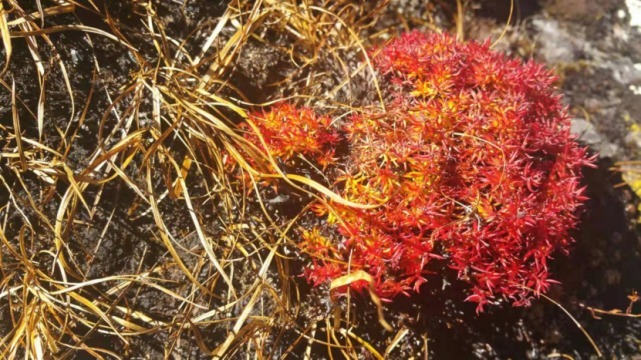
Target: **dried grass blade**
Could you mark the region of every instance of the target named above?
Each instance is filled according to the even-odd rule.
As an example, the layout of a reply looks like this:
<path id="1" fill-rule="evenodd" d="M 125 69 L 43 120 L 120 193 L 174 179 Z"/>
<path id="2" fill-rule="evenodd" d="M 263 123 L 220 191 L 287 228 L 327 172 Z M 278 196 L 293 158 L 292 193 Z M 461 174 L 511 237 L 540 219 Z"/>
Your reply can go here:
<path id="1" fill-rule="evenodd" d="M 41 27 L 44 27 L 44 11 L 41 2 L 41 0 L 36 0 L 36 3 L 39 15 L 40 15 Z"/>
<path id="2" fill-rule="evenodd" d="M 570 319 L 584 335 L 596 353 L 599 358 L 603 358 L 603 355 L 595 341 L 593 339 L 584 327 L 572 316 L 568 310 L 564 308 L 561 304 L 549 297 L 542 293 L 536 292 L 535 290 L 525 286 L 523 287 L 544 298 L 562 310 Z"/>
<path id="3" fill-rule="evenodd" d="M 178 181 L 184 195 L 184 200 L 197 232 L 198 237 L 210 260 L 225 282 L 228 286 L 230 292 L 234 298 L 238 298 L 236 292 L 231 280 L 225 272 L 222 266 L 216 257 L 200 225 L 200 222 L 196 214 L 196 212 L 192 204 L 184 178 L 179 175 Z M 174 160 L 170 159 L 171 162 L 178 174 L 180 174 L 181 170 Z"/>
<path id="4" fill-rule="evenodd" d="M 71 3 L 66 3 L 56 6 L 52 6 L 47 8 L 43 10 L 42 14 L 38 11 L 32 13 L 27 16 L 20 17 L 20 18 L 9 21 L 8 24 L 10 27 L 22 24 L 26 22 L 30 19 L 35 20 L 42 19 L 44 14 L 44 17 L 48 16 L 74 12 L 75 8 L 75 4 Z"/>
<path id="5" fill-rule="evenodd" d="M 44 117 L 45 91 L 45 81 L 46 77 L 43 58 L 40 55 L 38 45 L 35 36 L 26 36 L 25 40 L 28 46 L 29 51 L 32 57 L 37 70 L 39 87 L 40 91 L 37 108 L 37 120 L 39 135 L 40 139 L 42 137 L 44 124 L 43 125 Z M 26 31 L 32 30 L 32 24 L 28 22 L 21 25 L 19 26 Z"/>
<path id="6" fill-rule="evenodd" d="M 52 283 L 59 285 L 60 289 L 55 291 L 51 291 L 49 295 L 58 295 L 67 293 L 85 287 L 109 281 L 122 281 L 122 283 L 117 286 L 116 289 L 120 289 L 130 283 L 140 283 L 156 289 L 174 298 L 192 305 L 195 307 L 202 309 L 206 309 L 206 307 L 193 302 L 162 286 L 146 280 L 149 277 L 143 276 L 124 275 L 122 276 L 112 276 L 89 280 L 84 282 L 73 284 L 72 286 L 62 287 L 65 285 L 70 285 L 70 283 L 63 283 L 55 281 L 52 281 Z M 113 293 L 111 288 L 107 293 L 109 294 Z"/>
<path id="7" fill-rule="evenodd" d="M 0 74 L 0 75 L 4 74 L 7 70 L 9 66 L 12 53 L 11 35 L 9 29 L 7 21 L 7 12 L 4 8 L 3 2 L 0 0 L 0 32 L 5 49 L 5 64 Z"/>
<path id="8" fill-rule="evenodd" d="M 130 308 L 121 306 L 116 306 L 116 309 L 123 313 L 127 315 L 128 318 L 132 318 L 137 319 L 152 325 L 158 326 L 158 325 L 162 326 L 166 326 L 167 324 L 161 321 L 153 319 L 139 311 L 133 311 Z M 145 328 L 114 316 L 112 316 L 113 320 L 122 324 L 127 323 L 131 329 L 138 331 L 150 331 L 150 329 Z"/>
<path id="9" fill-rule="evenodd" d="M 92 159 L 91 163 L 81 172 L 81 175 L 89 176 L 90 174 L 102 164 L 107 161 L 113 156 L 130 146 L 135 146 L 139 144 L 141 140 L 142 135 L 148 130 L 144 129 L 140 129 L 132 132 L 113 146 L 107 151 L 101 154 L 97 157 Z"/>
<path id="10" fill-rule="evenodd" d="M 63 224 L 70 225 L 65 220 L 65 213 L 70 203 L 73 199 L 74 193 L 70 186 L 61 199 L 56 215 L 56 219 L 54 227 L 54 243 L 56 251 L 55 257 L 56 261 L 52 266 L 52 273 L 54 270 L 57 264 L 62 272 L 63 280 L 67 281 L 66 273 L 63 269 L 71 269 L 65 258 L 61 254 L 63 250 L 67 245 L 63 238 L 64 231 L 63 228 Z"/>
<path id="11" fill-rule="evenodd" d="M 198 89 L 202 89 L 208 86 L 212 78 L 217 78 L 221 76 L 223 71 L 230 63 L 237 52 L 238 52 L 252 32 L 266 19 L 269 12 L 267 11 L 260 12 L 259 10 L 262 5 L 262 1 L 255 1 L 249 17 L 245 25 L 240 27 L 231 37 L 222 49 L 217 54 L 220 60 L 211 64 L 198 87 Z"/>
<path id="12" fill-rule="evenodd" d="M 275 254 L 276 254 L 277 245 L 276 243 L 265 260 L 252 287 L 256 287 L 256 289 L 233 327 L 232 331 L 221 345 L 214 350 L 212 354 L 214 359 L 221 359 L 241 329 L 244 323 L 249 316 L 255 304 L 258 299 L 258 295 L 262 294 L 262 288 L 259 283 L 264 280 L 264 277 L 272 261 Z"/>
<path id="13" fill-rule="evenodd" d="M 48 347 L 52 353 L 57 353 L 60 351 L 59 347 L 57 343 L 58 339 L 55 338 L 48 330 L 46 324 L 42 323 L 39 323 L 38 325 L 41 333 L 45 340 Z"/>
<path id="14" fill-rule="evenodd" d="M 360 37 L 353 28 L 348 25 L 341 17 L 326 9 L 322 7 L 310 6 L 309 8 L 326 14 L 333 18 L 341 24 L 345 28 L 361 50 L 370 71 L 373 76 L 372 80 L 378 95 L 380 101 L 379 105 L 384 112 L 385 110 L 385 102 L 376 76 L 375 75 L 376 73 L 369 55 Z"/>
<path id="15" fill-rule="evenodd" d="M 373 356 L 378 360 L 384 360 L 385 358 L 370 344 L 362 338 L 353 333 L 352 331 L 341 328 L 339 331 L 342 335 L 351 337 L 368 350 L 372 356 Z"/>
<path id="16" fill-rule="evenodd" d="M 201 58 L 205 56 L 206 53 L 225 26 L 228 21 L 230 17 L 230 10 L 228 9 L 218 21 L 216 26 L 201 48 L 201 53 L 192 61 L 196 64 L 200 62 Z"/>
<path id="17" fill-rule="evenodd" d="M 19 320 L 18 327 L 14 326 L 14 332 L 7 335 L 11 340 L 7 346 L 7 351 L 13 354 L 18 350 L 18 344 L 23 337 L 27 328 L 26 320 L 25 316 L 29 313 L 29 309 L 26 307 L 22 314 L 22 316 Z M 4 352 L 0 355 L 4 356 L 7 352 Z M 3 344 L 6 338 L 0 343 L 0 345 Z M 14 358 L 12 355 L 6 358 Z M 29 305 L 26 306 L 29 307 Z"/>
<path id="18" fill-rule="evenodd" d="M 26 171 L 27 167 L 24 151 L 22 144 L 21 130 L 20 125 L 19 115 L 17 111 L 16 97 L 15 82 L 12 77 L 11 99 L 12 103 L 12 113 L 15 137 L 22 171 Z"/>
<path id="19" fill-rule="evenodd" d="M 180 256 L 173 245 L 170 233 L 163 221 L 154 195 L 153 194 L 153 185 L 150 167 L 147 165 L 146 178 L 148 190 L 151 194 L 147 200 L 150 204 L 156 225 L 158 228 L 158 233 L 162 241 L 176 263 L 190 281 L 205 293 L 210 294 L 211 291 L 201 284 L 188 269 L 180 257 Z"/>
<path id="20" fill-rule="evenodd" d="M 193 162 L 189 156 L 185 156 L 182 164 L 180 172 L 181 176 L 182 179 L 186 179 L 188 175 L 190 169 Z M 181 187 L 179 182 L 174 185 L 172 189 L 174 197 L 179 197 L 181 194 L 182 187 Z"/>
<path id="21" fill-rule="evenodd" d="M 392 331 L 393 329 L 389 323 L 385 320 L 383 310 L 382 303 L 379 296 L 376 294 L 374 286 L 375 281 L 371 275 L 364 271 L 358 269 L 358 271 L 351 273 L 335 279 L 330 283 L 330 292 L 335 289 L 341 287 L 345 286 L 357 281 L 365 281 L 369 284 L 368 288 L 371 299 L 377 307 L 379 319 L 379 323 L 388 331 Z"/>
<path id="22" fill-rule="evenodd" d="M 389 355 L 405 336 L 409 333 L 409 329 L 407 328 L 401 328 L 403 329 L 399 330 L 391 342 L 386 349 L 384 353 L 385 358 L 386 357 L 390 356 Z"/>
<path id="23" fill-rule="evenodd" d="M 308 186 L 322 194 L 326 196 L 330 199 L 336 203 L 346 206 L 359 209 L 373 209 L 378 207 L 383 204 L 362 204 L 353 202 L 342 197 L 321 184 L 313 180 L 303 176 L 294 174 L 285 174 L 287 179 L 301 183 Z M 265 176 L 271 177 L 271 175 L 267 175 Z"/>
<path id="24" fill-rule="evenodd" d="M 37 35 L 57 33 L 71 30 L 78 31 L 95 34 L 103 36 L 120 44 L 137 53 L 139 52 L 135 47 L 128 43 L 123 41 L 123 39 L 111 34 L 97 28 L 92 27 L 83 25 L 56 25 L 44 29 L 24 31 L 14 32 L 13 37 L 28 37 Z"/>
<path id="25" fill-rule="evenodd" d="M 85 298 L 74 292 L 71 292 L 70 295 L 73 299 L 77 301 L 81 304 L 85 306 L 85 308 L 91 310 L 91 312 L 101 318 L 114 332 L 125 344 L 129 345 L 129 341 L 127 341 L 125 337 L 118 331 L 107 314 L 106 314 L 97 306 L 90 301 Z"/>
<path id="26" fill-rule="evenodd" d="M 512 21 L 512 18 L 514 14 L 514 9 L 515 3 L 514 5 L 514 0 L 510 0 L 510 8 L 508 18 L 502 32 L 498 38 L 491 44 L 490 48 L 494 48 L 497 44 L 499 42 L 503 39 L 509 28 Z"/>
<path id="27" fill-rule="evenodd" d="M 37 331 L 32 331 L 31 334 L 31 338 L 30 342 L 32 343 L 33 354 L 36 359 L 44 359 L 44 352 L 40 335 Z"/>
<path id="28" fill-rule="evenodd" d="M 92 213 L 91 212 L 90 208 L 85 200 L 83 195 L 83 191 L 86 186 L 81 186 L 77 183 L 75 179 L 75 175 L 71 169 L 67 165 L 63 163 L 62 167 L 66 175 L 72 189 L 87 211 L 88 213 Z"/>

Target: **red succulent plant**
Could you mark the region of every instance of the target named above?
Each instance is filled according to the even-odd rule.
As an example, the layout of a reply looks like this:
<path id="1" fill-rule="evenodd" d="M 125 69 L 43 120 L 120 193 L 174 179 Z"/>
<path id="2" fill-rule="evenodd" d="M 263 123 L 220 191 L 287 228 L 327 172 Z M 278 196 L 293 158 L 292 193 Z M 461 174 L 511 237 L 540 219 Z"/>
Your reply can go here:
<path id="1" fill-rule="evenodd" d="M 315 209 L 338 232 L 325 237 L 316 228 L 302 234 L 301 248 L 312 256 L 313 264 L 304 271 L 307 279 L 318 284 L 358 270 L 367 271 L 375 280 L 377 293 L 387 299 L 412 290 L 417 291 L 437 259 L 457 271 L 460 279 L 472 285 L 469 301 L 478 302 L 478 310 L 497 297 L 509 298 L 516 305 L 527 305 L 534 294 L 546 291 L 549 286 L 548 262 L 555 250 L 567 251 L 571 239 L 569 231 L 577 225 L 577 210 L 585 199 L 580 182 L 582 166 L 591 166 L 593 161 L 570 133 L 568 116 L 553 85 L 554 76 L 541 65 L 510 58 L 491 50 L 487 43 L 459 42 L 449 35 L 411 32 L 376 50 L 375 65 L 391 101 L 385 111 L 372 107 L 352 116 L 343 128 L 349 147 L 348 159 L 335 185 L 347 200 L 367 204 L 383 204 L 373 209 L 364 210 L 333 204 L 331 211 L 319 204 Z M 324 166 L 339 138 L 334 131 L 328 131 L 329 119 L 313 115 L 310 110 L 281 105 L 262 117 L 265 121 L 257 123 L 263 137 L 276 156 L 289 157 L 296 153 L 311 155 Z M 357 281 L 352 287 L 363 288 Z"/>
<path id="2" fill-rule="evenodd" d="M 295 156 L 301 155 L 311 158 L 307 159 L 325 167 L 335 162 L 334 155 L 336 146 L 340 139 L 338 133 L 331 126 L 331 117 L 318 115 L 312 109 L 304 107 L 297 107 L 289 103 L 283 102 L 275 105 L 268 111 L 263 111 L 250 114 L 250 120 L 254 123 L 263 139 L 271 155 L 286 163 L 291 163 Z M 246 137 L 255 144 L 260 144 L 257 134 L 248 130 Z"/>

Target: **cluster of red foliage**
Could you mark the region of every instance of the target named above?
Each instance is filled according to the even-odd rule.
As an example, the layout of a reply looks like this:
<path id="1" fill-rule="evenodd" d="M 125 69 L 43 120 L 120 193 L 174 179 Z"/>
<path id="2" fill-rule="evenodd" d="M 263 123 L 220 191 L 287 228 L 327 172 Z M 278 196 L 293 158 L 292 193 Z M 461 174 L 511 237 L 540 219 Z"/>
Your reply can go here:
<path id="1" fill-rule="evenodd" d="M 585 198 L 580 184 L 581 168 L 594 162 L 570 135 L 568 117 L 553 86 L 554 76 L 541 65 L 509 58 L 490 50 L 488 44 L 458 42 L 449 35 L 411 32 L 388 44 L 374 57 L 376 66 L 393 100 L 384 111 L 372 108 L 350 117 L 343 129 L 350 148 L 349 159 L 336 183 L 345 198 L 353 202 L 382 205 L 366 211 L 334 204 L 330 210 L 320 205 L 314 209 L 337 229 L 340 236 L 323 236 L 316 228 L 302 234 L 301 248 L 312 255 L 313 264 L 305 270 L 306 278 L 317 284 L 334 279 L 351 271 L 363 270 L 374 277 L 378 294 L 388 299 L 412 289 L 418 290 L 436 258 L 457 271 L 459 278 L 473 286 L 468 301 L 478 302 L 478 310 L 498 296 L 510 299 L 516 305 L 527 305 L 535 293 L 546 291 L 550 283 L 547 264 L 553 252 L 567 249 L 571 241 L 569 232 L 577 223 L 576 211 Z M 261 134 L 279 156 L 311 151 L 321 162 L 325 144 L 336 145 L 335 132 L 329 138 L 317 129 L 327 129 L 328 120 L 284 106 L 292 115 L 284 118 L 287 122 L 272 121 L 275 126 L 261 125 Z M 352 288 L 363 288 L 365 284 L 354 282 Z M 308 122 L 320 119 L 320 128 Z M 282 106 L 274 111 L 282 113 Z"/>
<path id="2" fill-rule="evenodd" d="M 250 119 L 255 125 L 262 137 L 270 154 L 288 165 L 296 155 L 302 155 L 308 157 L 312 161 L 325 167 L 334 163 L 335 148 L 340 139 L 339 134 L 331 126 L 331 117 L 318 115 L 311 109 L 303 107 L 297 107 L 291 104 L 283 102 L 274 106 L 268 111 L 263 111 L 250 114 Z M 246 134 L 246 138 L 256 144 L 261 143 L 256 133 L 250 130 Z M 245 128 L 249 127 L 246 123 Z"/>

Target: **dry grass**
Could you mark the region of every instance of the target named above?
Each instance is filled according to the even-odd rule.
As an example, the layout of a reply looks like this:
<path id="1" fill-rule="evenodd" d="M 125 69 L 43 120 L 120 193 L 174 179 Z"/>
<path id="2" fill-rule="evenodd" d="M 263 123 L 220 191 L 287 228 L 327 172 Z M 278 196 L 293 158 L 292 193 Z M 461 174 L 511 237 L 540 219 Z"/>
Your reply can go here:
<path id="1" fill-rule="evenodd" d="M 90 0 L 65 2 L 47 7 L 37 0 L 35 12 L 26 9 L 27 1 L 11 0 L 0 3 L 0 31 L 5 52 L 1 83 L 11 102 L 11 122 L 0 125 L 1 142 L 0 179 L 1 253 L 0 311 L 4 324 L 0 329 L 0 358 L 72 358 L 81 352 L 97 358 L 125 358 L 136 353 L 139 339 L 149 335 L 160 336 L 163 355 L 168 359 L 193 347 L 216 358 L 231 358 L 243 352 L 257 358 L 285 357 L 294 348 L 303 347 L 308 354 L 319 343 L 331 353 L 354 357 L 364 351 L 379 359 L 390 353 L 407 332 L 390 333 L 389 349 L 376 349 L 351 329 L 351 317 L 335 311 L 304 325 L 297 321 L 301 312 L 300 296 L 285 245 L 296 243 L 288 237 L 299 217 L 278 221 L 267 209 L 257 183 L 266 178 L 277 178 L 313 198 L 322 195 L 345 202 L 325 185 L 295 174 L 271 173 L 269 169 L 278 167 L 262 147 L 247 142 L 236 127 L 254 104 L 236 86 L 234 68 L 249 43 L 271 48 L 289 61 L 289 74 L 269 87 L 274 91 L 268 102 L 287 96 L 299 102 L 325 104 L 327 110 L 341 114 L 351 111 L 349 103 L 358 97 L 352 80 L 357 77 L 374 79 L 361 36 L 371 30 L 388 3 L 362 7 L 350 1 L 232 1 L 222 16 L 182 38 L 172 38 L 152 4 L 134 1 L 143 41 L 130 34 L 133 25 L 124 25 Z M 90 90 L 80 95 L 72 84 L 77 71 L 61 56 L 56 34 L 81 31 L 87 44 L 109 41 L 135 63 L 124 82 L 116 86 L 102 86 L 109 65 L 100 61 L 94 49 Z M 128 255 L 129 262 L 110 273 L 96 271 L 112 260 L 98 257 L 110 236 L 122 232 L 121 220 L 147 223 L 147 230 L 128 240 L 139 253 Z M 27 49 L 36 74 L 32 80 L 39 90 L 36 103 L 23 98 L 18 69 L 12 66 L 18 48 Z M 49 109 L 51 82 L 63 87 L 68 118 L 65 122 L 51 123 Z M 233 157 L 253 180 L 253 198 L 226 169 L 226 157 Z M 75 14 L 80 9 L 105 22 L 104 29 L 75 22 L 63 25 L 48 21 Z M 140 300 L 146 297 L 172 308 L 160 311 Z M 105 111 L 96 118 L 97 98 L 108 102 Z M 348 55 L 365 59 L 364 65 L 347 62 Z M 87 125 L 97 129 L 89 139 L 82 133 Z M 333 86 L 315 86 L 323 78 Z M 78 158 L 78 148 L 87 156 Z M 372 36 L 384 37 L 385 30 Z"/>

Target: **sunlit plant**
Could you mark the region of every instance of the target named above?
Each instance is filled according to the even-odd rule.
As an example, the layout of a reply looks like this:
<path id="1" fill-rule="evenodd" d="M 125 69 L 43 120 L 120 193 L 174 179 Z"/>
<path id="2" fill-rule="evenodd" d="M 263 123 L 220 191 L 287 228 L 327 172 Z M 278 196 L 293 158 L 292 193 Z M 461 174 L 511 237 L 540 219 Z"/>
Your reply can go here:
<path id="1" fill-rule="evenodd" d="M 429 273 L 443 271 L 443 263 L 458 272 L 459 279 L 472 285 L 468 301 L 476 302 L 480 312 L 484 305 L 502 297 L 517 305 L 528 305 L 534 295 L 546 291 L 553 282 L 548 273 L 548 262 L 556 251 L 567 252 L 571 239 L 569 231 L 577 225 L 577 211 L 585 198 L 580 182 L 582 166 L 591 166 L 593 161 L 570 133 L 567 113 L 555 91 L 553 74 L 541 65 L 510 58 L 491 50 L 487 43 L 459 42 L 449 35 L 411 32 L 372 52 L 376 68 L 389 100 L 384 111 L 377 107 L 367 108 L 349 118 L 341 129 L 349 148 L 346 162 L 335 165 L 341 169 L 334 185 L 345 199 L 358 203 L 383 205 L 367 210 L 333 204 L 315 204 L 314 212 L 327 218 L 328 229 L 311 229 L 301 234 L 301 249 L 312 257 L 304 275 L 315 284 L 325 283 L 350 272 L 365 271 L 374 278 L 376 291 L 385 299 L 419 290 Z M 334 150 L 339 140 L 337 133 L 329 129 L 330 119 L 309 110 L 280 105 L 258 118 L 256 122 L 262 136 L 275 156 L 287 159 L 298 153 L 310 156 L 322 166 L 334 164 Z M 349 285 L 357 290 L 367 287 L 362 281 Z"/>
<path id="2" fill-rule="evenodd" d="M 304 107 L 298 107 L 285 102 L 274 105 L 269 111 L 261 111 L 250 114 L 250 120 L 254 123 L 266 146 L 271 155 L 286 164 L 291 165 L 296 157 L 301 155 L 322 166 L 323 168 L 335 162 L 334 156 L 337 145 L 340 139 L 338 133 L 331 125 L 331 117 L 316 114 L 312 109 Z M 246 137 L 253 142 L 259 144 L 260 140 L 255 132 L 252 132 L 248 125 L 244 124 L 246 131 Z"/>

